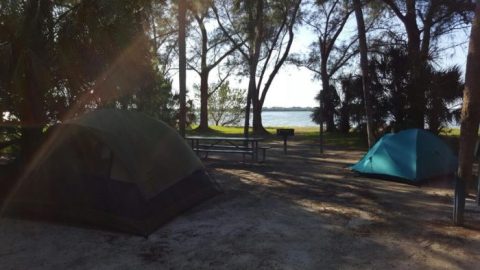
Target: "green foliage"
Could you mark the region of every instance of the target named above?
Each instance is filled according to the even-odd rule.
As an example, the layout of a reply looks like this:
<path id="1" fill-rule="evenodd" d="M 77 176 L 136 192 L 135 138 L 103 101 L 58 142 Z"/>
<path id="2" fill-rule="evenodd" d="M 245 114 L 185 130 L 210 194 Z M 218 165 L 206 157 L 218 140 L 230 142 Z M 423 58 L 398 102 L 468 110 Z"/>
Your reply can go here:
<path id="1" fill-rule="evenodd" d="M 446 127 L 448 123 L 459 122 L 461 109 L 459 105 L 463 94 L 464 85 L 461 78 L 461 72 L 459 66 L 454 66 L 450 68 L 439 70 L 434 70 L 429 73 L 429 84 L 426 90 L 427 101 L 426 116 L 426 121 L 430 130 L 436 133 L 438 133 Z"/>
<path id="2" fill-rule="evenodd" d="M 179 94 L 175 94 L 168 104 L 170 109 L 169 111 L 171 114 L 169 119 L 174 122 L 168 122 L 168 120 L 163 118 L 161 120 L 165 121 L 173 126 L 178 127 L 180 115 L 180 109 L 179 111 L 180 103 L 180 98 Z M 186 117 L 185 122 L 187 127 L 192 125 L 193 123 L 197 122 L 197 117 L 195 113 L 195 107 L 193 102 L 194 101 L 189 99 L 187 100 L 186 101 Z"/>
<path id="3" fill-rule="evenodd" d="M 323 108 L 322 109 L 323 117 L 323 121 L 326 122 L 328 131 L 333 131 L 336 129 L 335 126 L 334 117 L 338 114 L 336 109 L 340 104 L 340 98 L 334 86 L 330 84 L 330 87 L 322 91 L 316 96 L 316 100 L 319 101 L 321 100 Z M 316 107 L 312 114 L 312 118 L 316 123 L 320 123 L 320 107 Z"/>
<path id="4" fill-rule="evenodd" d="M 386 109 L 390 114 L 392 119 L 389 124 L 396 130 L 414 127 L 411 116 L 409 114 L 414 102 L 409 96 L 410 92 L 416 87 L 412 85 L 411 78 L 412 74 L 408 67 L 408 57 L 405 49 L 401 47 L 391 47 L 381 56 L 374 58 L 371 63 L 373 71 L 373 84 L 377 86 L 383 86 L 383 91 L 387 104 Z M 437 133 L 458 115 L 450 106 L 461 99 L 462 93 L 463 85 L 460 79 L 460 71 L 458 67 L 442 70 L 436 70 L 429 64 L 423 68 L 423 73 L 422 77 L 426 102 L 426 121 L 431 131 Z"/>
<path id="5" fill-rule="evenodd" d="M 372 81 L 371 86 L 372 99 L 370 103 L 372 107 L 374 127 L 378 135 L 391 129 L 398 130 L 415 127 L 408 116 L 409 109 L 412 105 L 408 95 L 411 82 L 411 74 L 408 68 L 408 58 L 404 49 L 397 47 L 390 47 L 381 54 L 374 57 L 370 60 L 369 67 Z M 434 133 L 438 133 L 450 123 L 458 119 L 459 111 L 453 106 L 461 100 L 463 85 L 459 68 L 455 67 L 440 70 L 436 70 L 431 66 L 427 66 L 423 77 L 426 81 L 426 89 L 424 89 L 427 105 L 425 109 L 428 128 Z M 347 131 L 347 121 L 357 127 L 364 128 L 365 118 L 361 80 L 360 76 L 349 76 L 342 80 L 343 99 L 342 105 L 339 109 L 341 117 L 339 123 L 340 127 L 343 131 Z"/>
<path id="6" fill-rule="evenodd" d="M 178 118 L 176 109 L 178 108 L 178 97 L 171 94 L 171 80 L 167 79 L 159 72 L 155 77 L 154 83 L 150 86 L 145 88 L 131 96 L 125 97 L 126 103 L 129 104 L 129 109 L 134 109 L 150 116 L 154 118 L 168 123 L 172 126 L 176 126 L 176 122 Z"/>
<path id="7" fill-rule="evenodd" d="M 139 110 L 163 119 L 170 114 L 168 104 L 172 102 L 171 83 L 158 69 L 159 64 L 154 53 L 147 18 L 151 1 L 103 0 L 64 1 L 56 2 L 41 0 L 29 0 L 22 3 L 7 1 L 2 2 L 0 34 L 0 54 L 5 60 L 0 67 L 1 109 L 15 115 L 21 123 L 26 120 L 26 113 L 21 111 L 22 107 L 33 104 L 39 107 L 35 112 L 41 121 L 39 125 L 57 121 L 66 115 L 75 115 L 83 111 L 103 107 L 114 107 Z M 42 11 L 41 16 L 33 16 L 38 8 Z M 34 84 L 34 89 L 28 89 Z"/>
<path id="8" fill-rule="evenodd" d="M 245 90 L 241 89 L 230 88 L 228 81 L 223 84 L 214 92 L 210 95 L 209 100 L 209 116 L 212 121 L 218 126 L 237 125 L 242 119 L 244 111 Z"/>
<path id="9" fill-rule="evenodd" d="M 51 1 L 40 0 L 32 1 L 2 1 L 0 11 L 0 57 L 2 61 L 0 67 L 0 99 L 2 112 L 8 111 L 23 118 L 22 120 L 31 124 L 37 121 L 46 121 L 45 106 L 43 102 L 46 97 L 47 93 L 54 83 L 53 70 L 54 59 L 53 42 L 53 9 Z"/>
<path id="10" fill-rule="evenodd" d="M 338 123 L 340 131 L 346 134 L 353 127 L 365 134 L 366 130 L 366 121 L 364 99 L 364 95 L 362 85 L 362 79 L 360 75 L 352 75 L 341 78 L 343 97 L 340 109 L 340 117 Z M 387 96 L 383 85 L 376 83 L 371 83 L 371 97 L 370 104 L 372 111 L 372 119 L 373 129 L 376 137 L 379 137 L 384 130 L 386 121 L 388 120 L 390 116 L 388 108 L 388 96 Z"/>
<path id="11" fill-rule="evenodd" d="M 345 133 L 350 132 L 351 126 L 351 115 L 353 115 L 360 110 L 361 116 L 365 115 L 362 105 L 361 95 L 359 96 L 358 90 L 362 90 L 362 78 L 358 76 L 354 78 L 351 76 L 349 77 L 343 78 L 341 83 L 342 85 L 343 98 L 339 110 L 339 115 L 338 128 L 340 132 Z"/>
<path id="12" fill-rule="evenodd" d="M 23 156 L 29 156 L 42 135 L 41 129 L 45 126 L 88 111 L 104 107 L 111 107 L 141 111 L 175 125 L 177 116 L 175 98 L 171 93 L 171 81 L 166 77 L 156 53 L 156 40 L 152 39 L 151 11 L 154 4 L 158 7 L 162 3 L 145 0 L 93 0 L 71 1 L 28 0 L 24 1 L 0 1 L 0 92 L 0 113 L 8 112 L 11 116 L 10 120 L 2 119 L 3 124 L 22 128 L 20 141 L 22 145 Z"/>
<path id="13" fill-rule="evenodd" d="M 142 97 L 153 91 L 156 83 L 159 79 L 155 68 L 152 63 L 154 58 L 150 41 L 147 31 L 144 27 L 144 18 L 145 14 L 141 11 L 144 4 L 142 1 L 129 1 L 125 0 L 115 1 L 102 0 L 98 1 L 82 1 L 66 16 L 59 22 L 58 45 L 60 56 L 60 64 L 59 71 L 71 93 L 69 103 L 75 103 L 80 106 L 108 107 L 131 108 L 138 93 L 140 101 L 148 100 Z"/>

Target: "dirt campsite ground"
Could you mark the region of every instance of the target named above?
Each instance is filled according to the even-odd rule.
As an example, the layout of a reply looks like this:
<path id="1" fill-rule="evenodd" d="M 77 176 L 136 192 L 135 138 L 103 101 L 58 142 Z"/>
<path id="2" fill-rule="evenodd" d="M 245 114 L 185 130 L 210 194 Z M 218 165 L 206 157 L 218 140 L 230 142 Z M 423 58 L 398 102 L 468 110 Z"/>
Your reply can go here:
<path id="1" fill-rule="evenodd" d="M 452 189 L 445 185 L 441 187 L 418 187 L 386 181 L 363 178 L 354 175 L 346 167 L 360 158 L 364 151 L 328 148 L 325 154 L 321 155 L 316 145 L 310 142 L 291 142 L 288 156 L 283 154 L 280 142 L 273 142 L 268 155 L 268 162 L 261 164 L 242 163 L 240 156 L 214 157 L 204 162 L 208 169 L 224 190 L 222 194 L 187 212 L 159 229 L 148 238 L 56 224 L 5 218 L 0 221 L 0 269 L 478 269 L 480 261 L 480 207 L 475 208 L 469 198 L 465 228 L 453 227 L 451 221 L 452 203 Z"/>

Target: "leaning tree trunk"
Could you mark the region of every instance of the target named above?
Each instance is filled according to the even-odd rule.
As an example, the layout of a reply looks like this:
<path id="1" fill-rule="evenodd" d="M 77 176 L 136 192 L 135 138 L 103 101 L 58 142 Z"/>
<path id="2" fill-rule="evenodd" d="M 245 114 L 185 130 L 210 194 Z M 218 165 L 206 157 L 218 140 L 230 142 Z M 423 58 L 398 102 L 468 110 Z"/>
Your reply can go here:
<path id="1" fill-rule="evenodd" d="M 355 13 L 357 22 L 357 27 L 359 40 L 360 54 L 360 60 L 362 75 L 362 83 L 366 121 L 367 130 L 368 146 L 372 147 L 375 141 L 373 130 L 372 114 L 370 101 L 371 97 L 370 79 L 368 69 L 368 55 L 366 33 L 361 3 L 360 0 L 354 0 Z"/>
<path id="2" fill-rule="evenodd" d="M 465 83 L 461 121 L 460 141 L 459 150 L 459 157 L 458 180 L 463 190 L 472 180 L 472 167 L 474 160 L 474 150 L 475 142 L 478 136 L 478 132 L 480 119 L 480 50 L 480 0 L 476 1 L 475 17 L 472 24 L 466 70 Z M 459 205 L 456 205 L 454 220 L 455 224 L 459 225 L 463 224 L 463 207 L 465 203 L 465 197 L 462 195 L 462 200 Z"/>

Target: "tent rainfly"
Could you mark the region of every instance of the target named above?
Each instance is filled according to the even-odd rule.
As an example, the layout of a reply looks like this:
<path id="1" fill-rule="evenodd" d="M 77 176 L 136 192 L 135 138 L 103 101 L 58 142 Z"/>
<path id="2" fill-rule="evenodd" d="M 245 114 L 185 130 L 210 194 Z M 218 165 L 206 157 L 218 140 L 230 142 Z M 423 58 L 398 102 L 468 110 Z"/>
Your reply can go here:
<path id="1" fill-rule="evenodd" d="M 364 174 L 375 176 L 398 178 L 414 183 L 418 183 L 424 180 L 430 179 L 455 173 L 457 166 L 457 159 L 447 144 L 439 137 L 427 131 L 419 129 L 408 129 L 395 134 L 387 134 L 380 139 L 367 153 L 358 163 L 351 167 L 352 170 Z"/>
<path id="2" fill-rule="evenodd" d="M 140 113 L 111 109 L 113 110 L 98 110 L 56 126 L 49 133 L 48 148 L 37 161 L 28 175 L 22 178 L 5 207 L 7 214 L 45 218 L 71 223 L 80 223 L 148 236 L 161 225 L 188 209 L 217 194 L 219 190 L 206 173 L 202 163 L 178 133 L 166 124 Z"/>

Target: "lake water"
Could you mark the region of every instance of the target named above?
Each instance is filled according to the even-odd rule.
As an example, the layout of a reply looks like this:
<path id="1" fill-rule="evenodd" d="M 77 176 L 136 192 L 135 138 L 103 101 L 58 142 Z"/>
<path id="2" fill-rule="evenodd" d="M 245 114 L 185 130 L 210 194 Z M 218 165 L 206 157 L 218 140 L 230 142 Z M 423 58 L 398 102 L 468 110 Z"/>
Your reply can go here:
<path id="1" fill-rule="evenodd" d="M 310 116 L 312 112 L 310 111 L 263 111 L 262 114 L 262 122 L 265 127 L 316 127 L 319 125 L 312 121 Z M 459 128 L 460 124 L 455 122 L 449 124 L 447 128 Z M 242 120 L 239 125 L 243 125 L 243 120 Z M 251 120 L 253 116 L 251 114 L 250 118 Z"/>
<path id="2" fill-rule="evenodd" d="M 312 121 L 311 117 L 312 111 L 266 111 L 262 113 L 262 122 L 265 127 L 313 127 L 319 125 Z"/>
<path id="3" fill-rule="evenodd" d="M 310 116 L 312 112 L 310 111 L 263 111 L 262 114 L 262 120 L 263 126 L 268 127 L 314 127 L 319 125 L 312 121 Z M 238 125 L 243 125 L 244 121 L 242 118 Z M 253 117 L 251 113 L 250 118 L 250 123 L 252 123 L 252 119 Z M 210 124 L 212 125 L 215 123 L 211 122 Z"/>

